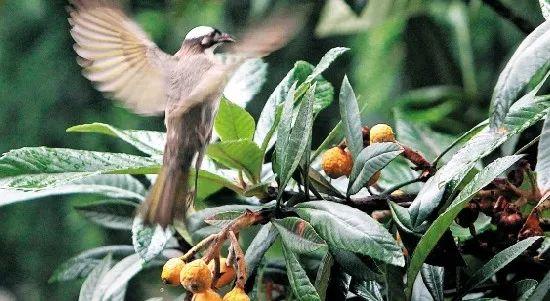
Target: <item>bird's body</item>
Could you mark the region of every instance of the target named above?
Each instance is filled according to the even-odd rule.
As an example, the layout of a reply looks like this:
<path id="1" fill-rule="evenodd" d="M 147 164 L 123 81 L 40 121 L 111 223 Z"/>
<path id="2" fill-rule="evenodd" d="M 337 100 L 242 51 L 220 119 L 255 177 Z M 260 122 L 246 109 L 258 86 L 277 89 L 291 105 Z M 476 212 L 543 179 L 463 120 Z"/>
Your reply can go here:
<path id="1" fill-rule="evenodd" d="M 86 77 L 96 83 L 98 90 L 111 95 L 139 114 L 152 115 L 164 112 L 167 137 L 163 158 L 163 166 L 140 211 L 146 222 L 159 224 L 164 227 L 172 223 L 174 218 L 185 218 L 188 207 L 192 205 L 194 194 L 189 185 L 190 171 L 194 160 L 197 171 L 200 166 L 206 147 L 211 138 L 213 122 L 225 84 L 234 70 L 247 58 L 264 56 L 284 45 L 296 24 L 284 18 L 275 18 L 247 33 L 242 43 L 237 43 L 230 58 L 223 61 L 212 52 L 220 44 L 233 41 L 232 37 L 211 27 L 205 26 L 196 27 L 187 34 L 179 51 L 171 56 L 160 50 L 134 22 L 111 0 L 71 0 L 72 6 L 69 10 L 70 15 L 71 33 L 76 42 L 74 47 Z"/>

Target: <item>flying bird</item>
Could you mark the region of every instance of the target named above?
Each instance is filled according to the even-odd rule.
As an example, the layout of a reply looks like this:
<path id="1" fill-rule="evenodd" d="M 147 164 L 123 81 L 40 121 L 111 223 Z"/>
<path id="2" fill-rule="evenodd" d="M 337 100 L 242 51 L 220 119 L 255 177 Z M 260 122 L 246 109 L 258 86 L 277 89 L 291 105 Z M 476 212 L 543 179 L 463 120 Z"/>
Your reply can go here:
<path id="1" fill-rule="evenodd" d="M 206 147 L 211 138 L 213 122 L 226 82 L 245 59 L 264 56 L 284 46 L 297 28 L 298 18 L 289 14 L 276 14 L 245 33 L 237 44 L 232 36 L 210 26 L 200 26 L 189 31 L 176 54 L 170 55 L 162 51 L 135 22 L 131 20 L 115 2 L 107 0 L 71 0 L 70 15 L 71 34 L 75 42 L 74 49 L 78 56 L 78 61 L 83 69 L 83 75 L 96 84 L 97 89 L 120 101 L 134 112 L 145 115 L 164 114 L 167 138 L 164 150 L 163 165 L 157 178 L 139 212 L 146 222 L 166 227 L 176 219 L 185 218 L 186 213 L 193 203 L 196 187 L 192 190 L 189 185 L 190 171 L 194 160 L 196 170 L 200 167 Z M 214 55 L 215 48 L 225 43 L 231 43 L 226 56 Z"/>

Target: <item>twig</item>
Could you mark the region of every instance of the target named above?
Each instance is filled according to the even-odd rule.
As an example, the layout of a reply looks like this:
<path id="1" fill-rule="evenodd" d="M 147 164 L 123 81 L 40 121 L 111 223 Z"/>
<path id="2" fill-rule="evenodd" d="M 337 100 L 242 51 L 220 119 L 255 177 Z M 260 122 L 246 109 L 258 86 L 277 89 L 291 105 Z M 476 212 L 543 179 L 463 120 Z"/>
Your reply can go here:
<path id="1" fill-rule="evenodd" d="M 529 21 L 521 17 L 516 14 L 502 3 L 498 0 L 483 0 L 483 2 L 492 8 L 494 12 L 513 23 L 517 28 L 526 34 L 531 33 L 535 28 Z"/>
<path id="2" fill-rule="evenodd" d="M 193 247 L 186 253 L 179 258 L 183 260 L 181 261 L 187 262 L 190 258 L 194 257 L 196 253 L 197 253 L 208 245 L 212 241 L 216 238 L 216 234 L 212 234 L 203 240 Z"/>
<path id="3" fill-rule="evenodd" d="M 237 279 L 234 286 L 244 289 L 246 281 L 246 277 L 247 273 L 246 270 L 246 266 L 244 257 L 244 253 L 238 242 L 236 235 L 233 231 L 229 231 L 229 237 L 231 242 L 231 246 L 232 246 L 235 252 L 235 258 L 237 265 Z"/>
<path id="4" fill-rule="evenodd" d="M 269 218 L 271 214 L 270 211 L 263 210 L 255 211 L 246 210 L 243 214 L 234 220 L 228 225 L 222 229 L 219 233 L 215 234 L 214 235 L 213 241 L 203 257 L 204 261 L 208 263 L 211 260 L 216 257 L 220 250 L 223 244 L 228 238 L 230 232 L 238 233 L 241 229 L 252 225 L 257 224 Z"/>
<path id="5" fill-rule="evenodd" d="M 217 256 L 214 257 L 214 273 L 211 287 L 214 288 L 216 287 L 218 281 L 221 276 L 220 265 L 220 253 L 218 253 Z"/>

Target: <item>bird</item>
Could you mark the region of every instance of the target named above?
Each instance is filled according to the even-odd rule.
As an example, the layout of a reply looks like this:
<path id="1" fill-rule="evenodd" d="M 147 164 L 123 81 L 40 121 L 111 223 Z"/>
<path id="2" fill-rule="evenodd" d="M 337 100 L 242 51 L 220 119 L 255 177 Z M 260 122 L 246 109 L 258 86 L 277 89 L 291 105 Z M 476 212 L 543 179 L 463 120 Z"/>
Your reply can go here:
<path id="1" fill-rule="evenodd" d="M 212 136 L 213 121 L 226 83 L 235 70 L 247 59 L 265 56 L 285 45 L 298 28 L 299 18 L 296 14 L 278 13 L 245 31 L 238 43 L 232 35 L 209 26 L 198 26 L 188 32 L 177 52 L 172 55 L 163 52 L 114 0 L 71 0 L 68 9 L 71 35 L 75 41 L 74 47 L 83 75 L 95 84 L 98 90 L 117 100 L 136 113 L 144 115 L 163 115 L 166 129 L 166 139 L 161 169 L 138 213 L 147 224 L 157 224 L 165 228 L 173 223 L 174 219 L 185 219 L 194 202 L 196 187 L 190 188 L 190 171 L 193 167 L 198 171 L 204 157 L 206 147 Z M 223 55 L 215 54 L 214 49 L 225 44 L 228 51 Z"/>

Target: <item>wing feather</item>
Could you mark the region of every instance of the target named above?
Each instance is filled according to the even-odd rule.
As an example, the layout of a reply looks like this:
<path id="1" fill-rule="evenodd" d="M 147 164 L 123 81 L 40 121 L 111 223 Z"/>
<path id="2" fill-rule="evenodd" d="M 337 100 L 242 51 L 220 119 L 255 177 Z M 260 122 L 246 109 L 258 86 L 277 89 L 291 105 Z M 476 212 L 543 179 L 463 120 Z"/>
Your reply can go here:
<path id="1" fill-rule="evenodd" d="M 168 70 L 164 67 L 171 57 L 163 52 L 150 40 L 145 32 L 125 15 L 120 8 L 110 1 L 104 0 L 71 0 L 72 6 L 69 10 L 71 30 L 71 34 L 76 43 L 74 49 L 79 57 L 78 62 L 82 66 L 84 76 L 96 83 L 98 90 L 112 96 L 137 113 L 148 115 L 158 114 L 164 111 L 166 100 L 166 86 Z"/>

